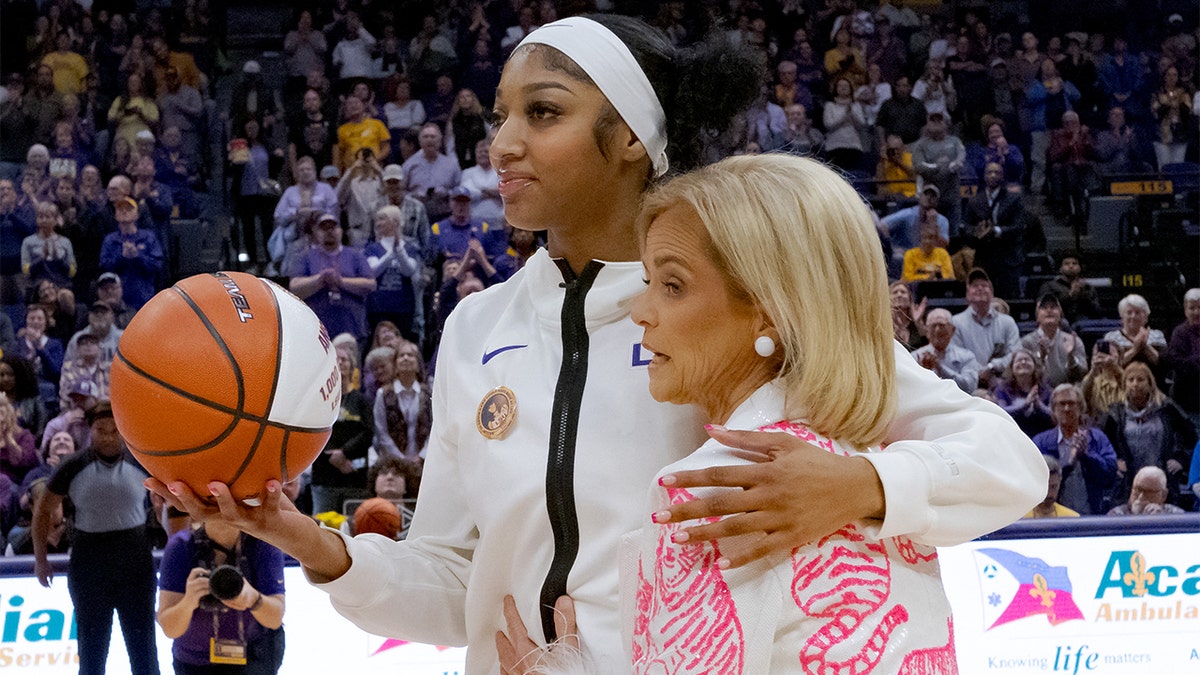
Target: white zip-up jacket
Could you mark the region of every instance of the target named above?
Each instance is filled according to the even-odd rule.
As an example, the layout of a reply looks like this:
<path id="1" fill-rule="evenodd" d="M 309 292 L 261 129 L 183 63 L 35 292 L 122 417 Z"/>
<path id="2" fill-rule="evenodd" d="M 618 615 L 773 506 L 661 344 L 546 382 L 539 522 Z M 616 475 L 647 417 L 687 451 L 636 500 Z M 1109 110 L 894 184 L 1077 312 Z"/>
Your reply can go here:
<path id="1" fill-rule="evenodd" d="M 353 565 L 342 577 L 319 586 L 330 593 L 336 609 L 364 629 L 384 636 L 445 645 L 468 645 L 467 673 L 499 673 L 493 636 L 503 628 L 502 598 L 511 593 L 533 640 L 543 638 L 542 593 L 568 592 L 575 602 L 579 632 L 594 662 L 615 673 L 630 667 L 619 635 L 618 552 L 620 536 L 641 526 L 647 486 L 661 468 L 688 455 L 706 439 L 697 410 L 657 403 L 650 398 L 640 329 L 629 319 L 630 301 L 645 288 L 640 262 L 593 263 L 581 275 L 586 281 L 566 283 L 560 267 L 542 250 L 507 282 L 465 298 L 446 323 L 433 388 L 434 420 L 416 515 L 407 541 L 395 542 L 371 535 L 345 539 Z M 1038 451 L 1001 408 L 969 396 L 921 368 L 896 345 L 900 407 L 887 452 L 867 455 L 880 475 L 888 508 L 885 521 L 864 524 L 868 537 L 885 538 L 902 534 L 929 546 L 961 543 L 1014 521 L 1045 496 L 1047 469 Z M 504 438 L 489 441 L 477 430 L 477 411 L 485 395 L 497 386 L 509 387 L 516 399 L 515 419 Z M 587 347 L 570 327 L 578 323 L 579 296 L 582 292 Z M 564 313 L 575 318 L 564 332 Z M 598 265 L 591 289 L 583 288 Z M 570 347 L 564 368 L 564 342 Z"/>

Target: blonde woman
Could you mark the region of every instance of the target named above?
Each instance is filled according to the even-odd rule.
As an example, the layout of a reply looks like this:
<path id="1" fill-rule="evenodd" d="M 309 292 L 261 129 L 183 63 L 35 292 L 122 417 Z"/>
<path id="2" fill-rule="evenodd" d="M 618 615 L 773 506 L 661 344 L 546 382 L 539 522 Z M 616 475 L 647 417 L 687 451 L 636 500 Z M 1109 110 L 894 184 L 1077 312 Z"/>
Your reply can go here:
<path id="1" fill-rule="evenodd" d="M 696 408 L 711 427 L 776 432 L 801 438 L 833 455 L 866 463 L 865 455 L 877 454 L 897 411 L 896 357 L 885 269 L 868 209 L 847 182 L 817 161 L 783 155 L 732 158 L 673 181 L 648 195 L 638 224 L 648 288 L 634 300 L 631 317 L 644 331 L 642 347 L 654 353 L 649 368 L 649 391 L 657 401 Z M 721 551 L 740 537 L 717 542 L 693 541 L 678 524 L 660 528 L 667 510 L 709 495 L 736 499 L 739 490 L 729 488 L 685 489 L 673 485 L 670 476 L 678 470 L 755 463 L 738 450 L 711 439 L 692 454 L 661 469 L 652 487 L 641 529 L 622 540 L 622 623 L 635 673 L 895 673 L 917 668 L 928 675 L 956 672 L 950 608 L 940 582 L 935 548 L 906 536 L 882 537 L 877 524 L 850 518 L 833 533 L 782 555 L 771 556 L 736 570 L 729 569 Z M 501 643 L 501 670 L 522 672 L 518 648 Z M 867 490 L 870 486 L 833 481 L 809 489 Z M 955 385 L 940 381 L 930 387 L 950 393 Z"/>

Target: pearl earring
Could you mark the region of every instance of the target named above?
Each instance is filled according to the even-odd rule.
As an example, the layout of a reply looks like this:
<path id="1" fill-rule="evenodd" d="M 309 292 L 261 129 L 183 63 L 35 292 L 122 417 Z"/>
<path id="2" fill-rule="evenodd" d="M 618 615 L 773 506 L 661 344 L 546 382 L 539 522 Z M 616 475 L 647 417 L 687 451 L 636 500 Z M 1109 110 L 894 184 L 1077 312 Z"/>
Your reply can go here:
<path id="1" fill-rule="evenodd" d="M 755 350 L 758 355 L 764 358 L 769 357 L 775 353 L 776 349 L 776 343 L 770 336 L 764 335 L 757 338 L 754 343 Z"/>

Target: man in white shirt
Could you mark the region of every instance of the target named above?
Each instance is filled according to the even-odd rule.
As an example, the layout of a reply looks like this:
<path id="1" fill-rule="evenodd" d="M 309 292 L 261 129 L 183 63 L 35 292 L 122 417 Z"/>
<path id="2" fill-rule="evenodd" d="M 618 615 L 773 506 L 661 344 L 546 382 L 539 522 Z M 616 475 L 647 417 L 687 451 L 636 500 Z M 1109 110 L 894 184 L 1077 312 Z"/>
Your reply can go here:
<path id="1" fill-rule="evenodd" d="M 370 33 L 366 31 L 357 12 L 353 10 L 349 10 L 346 15 L 346 36 L 335 47 L 332 54 L 332 62 L 339 70 L 339 76 L 342 80 L 359 77 L 369 77 L 372 65 L 372 52 L 376 45 L 377 41 Z"/>
<path id="2" fill-rule="evenodd" d="M 993 376 L 999 375 L 1007 366 L 1013 351 L 1019 344 L 1019 330 L 1014 319 L 1010 316 L 995 311 L 991 306 L 994 295 L 990 279 L 984 270 L 975 267 L 968 275 L 967 301 L 970 307 L 952 317 L 955 329 L 952 344 L 970 350 L 982 366 L 979 375 L 979 385 L 987 387 Z"/>
<path id="3" fill-rule="evenodd" d="M 490 140 L 485 138 L 476 144 L 475 153 L 477 164 L 462 171 L 461 185 L 470 192 L 472 213 L 482 219 L 497 225 L 504 222 L 504 208 L 498 192 L 498 175 L 490 161 Z"/>
<path id="4" fill-rule="evenodd" d="M 923 367 L 933 372 L 943 379 L 953 380 L 965 393 L 972 393 L 976 388 L 980 366 L 973 353 L 951 343 L 955 330 L 950 312 L 940 307 L 929 312 L 926 319 L 927 332 L 930 342 L 925 346 L 913 352 L 913 358 Z"/>
<path id="5" fill-rule="evenodd" d="M 1068 382 L 1077 383 L 1081 381 L 1088 370 L 1086 355 L 1086 349 L 1078 336 L 1062 328 L 1062 309 L 1056 296 L 1048 292 L 1039 299 L 1036 312 L 1038 328 L 1022 338 L 1020 345 L 1041 361 L 1044 374 L 1044 381 L 1052 387 Z"/>

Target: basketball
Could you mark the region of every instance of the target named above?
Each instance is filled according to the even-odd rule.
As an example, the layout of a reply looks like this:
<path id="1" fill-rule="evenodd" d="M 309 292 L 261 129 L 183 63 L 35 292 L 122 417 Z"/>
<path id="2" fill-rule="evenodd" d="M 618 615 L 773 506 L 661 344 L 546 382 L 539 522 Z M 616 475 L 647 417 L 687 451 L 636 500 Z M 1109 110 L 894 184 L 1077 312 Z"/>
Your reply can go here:
<path id="1" fill-rule="evenodd" d="M 354 512 L 354 534 L 376 533 L 395 540 L 401 528 L 401 515 L 397 506 L 390 501 L 379 497 L 375 497 L 364 501 Z"/>
<path id="2" fill-rule="evenodd" d="M 340 410 L 341 380 L 335 353 L 323 324 L 305 303 L 273 282 L 238 272 L 218 272 L 190 277 L 155 295 L 134 317 L 122 335 L 111 369 L 111 401 L 116 424 L 130 451 L 149 472 L 163 482 L 182 481 L 201 497 L 208 497 L 208 482 L 228 483 L 234 497 L 254 505 L 269 478 L 287 482 L 302 472 L 322 450 Z"/>

